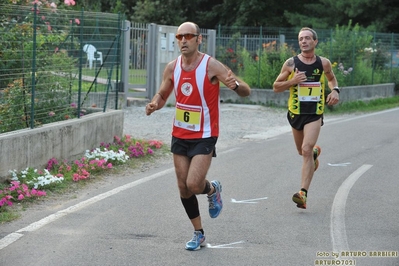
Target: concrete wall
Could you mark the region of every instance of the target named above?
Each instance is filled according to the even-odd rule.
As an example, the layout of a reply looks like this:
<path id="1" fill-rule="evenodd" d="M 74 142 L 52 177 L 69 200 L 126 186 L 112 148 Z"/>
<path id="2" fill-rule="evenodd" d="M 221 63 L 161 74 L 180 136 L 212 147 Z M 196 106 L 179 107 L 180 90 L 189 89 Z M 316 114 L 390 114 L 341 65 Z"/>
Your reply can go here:
<path id="1" fill-rule="evenodd" d="M 276 93 L 271 89 L 252 89 L 250 97 L 241 98 L 234 92 L 229 89 L 225 88 L 221 88 L 220 97 L 223 102 L 243 103 L 266 104 L 269 106 L 287 106 L 288 96 L 289 98 L 289 92 L 287 91 L 280 93 Z M 391 97 L 395 96 L 395 83 L 387 83 L 389 84 L 384 84 L 361 86 L 354 86 L 341 88 L 340 99 L 340 103 L 361 100 L 369 100 L 377 98 L 382 98 Z M 168 99 L 168 102 L 173 102 L 175 97 L 169 97 L 174 99 Z"/>
<path id="2" fill-rule="evenodd" d="M 362 86 L 358 86 L 346 87 L 341 90 L 340 99 L 341 102 L 347 102 L 361 100 L 370 100 L 378 98 L 384 98 L 391 97 L 395 96 L 395 83 L 387 83 L 385 84 L 372 85 Z"/>
<path id="3" fill-rule="evenodd" d="M 251 88 L 251 95 L 248 97 L 242 98 L 229 89 L 222 87 L 220 90 L 220 98 L 222 102 L 226 102 L 252 104 L 261 104 L 269 106 L 286 107 L 289 95 L 288 91 L 280 93 L 276 93 L 271 89 L 261 89 Z M 384 84 L 361 86 L 341 87 L 340 103 L 352 101 L 363 100 L 367 101 L 372 99 L 379 98 L 392 97 L 399 93 L 395 91 L 395 83 L 388 83 Z M 150 101 L 148 99 L 132 98 L 128 98 L 126 106 L 137 105 L 143 105 Z M 175 105 L 175 98 L 172 91 L 172 95 L 167 100 L 167 105 Z"/>
<path id="4" fill-rule="evenodd" d="M 98 147 L 103 142 L 113 142 L 114 135 L 122 137 L 123 131 L 124 113 L 120 110 L 110 110 L 106 112 L 98 112 L 86 115 L 78 119 L 73 119 L 44 125 L 40 127 L 32 129 L 26 129 L 0 134 L 0 148 L 1 152 L 0 165 L 0 181 L 4 181 L 9 174 L 9 170 L 15 170 L 20 171 L 28 167 L 43 169 L 49 159 L 54 157 L 58 160 L 68 160 L 77 159 L 83 156 L 86 150 Z"/>

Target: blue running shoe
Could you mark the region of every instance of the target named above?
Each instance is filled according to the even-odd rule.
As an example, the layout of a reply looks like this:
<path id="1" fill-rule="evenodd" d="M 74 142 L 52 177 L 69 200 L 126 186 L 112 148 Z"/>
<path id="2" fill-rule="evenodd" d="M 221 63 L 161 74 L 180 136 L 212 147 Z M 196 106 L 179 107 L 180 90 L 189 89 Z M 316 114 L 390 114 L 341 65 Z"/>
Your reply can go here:
<path id="1" fill-rule="evenodd" d="M 215 188 L 215 192 L 211 195 L 208 196 L 209 208 L 209 214 L 211 218 L 217 218 L 220 213 L 223 207 L 223 205 L 220 193 L 222 192 L 222 187 L 219 181 L 215 180 L 213 181 L 211 181 L 211 183 L 214 187 Z"/>
<path id="2" fill-rule="evenodd" d="M 202 231 L 194 231 L 194 234 L 192 239 L 186 243 L 186 250 L 198 250 L 202 247 L 200 246 L 205 246 L 205 236 L 200 232 Z"/>

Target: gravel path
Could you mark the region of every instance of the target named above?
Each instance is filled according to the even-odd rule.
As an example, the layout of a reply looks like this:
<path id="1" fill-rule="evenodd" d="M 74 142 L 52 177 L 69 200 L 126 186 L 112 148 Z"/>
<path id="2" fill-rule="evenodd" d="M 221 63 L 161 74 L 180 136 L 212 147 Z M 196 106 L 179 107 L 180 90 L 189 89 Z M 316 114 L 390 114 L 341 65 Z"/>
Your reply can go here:
<path id="1" fill-rule="evenodd" d="M 265 139 L 284 132 L 288 132 L 291 130 L 286 119 L 286 110 L 281 108 L 279 109 L 255 105 L 229 104 L 221 104 L 220 129 L 220 134 L 217 147 L 222 149 L 230 146 L 240 141 L 247 141 L 251 139 Z M 170 107 L 165 107 L 155 112 L 149 116 L 145 116 L 145 107 L 141 106 L 133 106 L 124 109 L 125 114 L 124 121 L 124 133 L 138 139 L 153 139 L 163 141 L 166 145 L 170 145 L 172 124 L 174 112 L 174 108 Z"/>

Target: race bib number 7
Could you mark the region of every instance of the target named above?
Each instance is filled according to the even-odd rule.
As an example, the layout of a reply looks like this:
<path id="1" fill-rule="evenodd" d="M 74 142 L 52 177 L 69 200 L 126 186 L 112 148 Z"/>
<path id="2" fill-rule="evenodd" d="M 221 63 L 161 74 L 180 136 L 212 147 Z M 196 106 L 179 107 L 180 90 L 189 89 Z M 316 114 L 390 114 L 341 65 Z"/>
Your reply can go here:
<path id="1" fill-rule="evenodd" d="M 203 107 L 199 106 L 186 105 L 178 103 L 176 104 L 175 119 L 174 124 L 177 128 L 178 127 L 193 131 L 200 131 L 202 108 Z"/>
<path id="2" fill-rule="evenodd" d="M 316 102 L 320 101 L 321 93 L 322 95 L 322 90 L 321 83 L 319 82 L 306 82 L 298 84 L 299 100 L 299 101 L 306 102 Z"/>

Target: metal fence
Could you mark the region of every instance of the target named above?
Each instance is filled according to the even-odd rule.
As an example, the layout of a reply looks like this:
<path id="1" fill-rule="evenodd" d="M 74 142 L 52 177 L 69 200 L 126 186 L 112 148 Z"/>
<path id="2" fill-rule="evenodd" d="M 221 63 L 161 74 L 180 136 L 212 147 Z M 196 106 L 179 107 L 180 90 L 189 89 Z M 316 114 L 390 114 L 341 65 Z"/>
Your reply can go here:
<path id="1" fill-rule="evenodd" d="M 317 54 L 328 58 L 331 62 L 339 83 L 340 87 L 389 83 L 393 82 L 399 84 L 399 34 L 370 32 L 360 31 L 356 25 L 332 29 L 315 29 L 318 34 L 318 44 L 316 50 Z M 233 27 L 217 26 L 214 43 L 216 47 L 214 56 L 219 60 L 232 69 L 249 83 L 251 87 L 270 89 L 285 60 L 300 52 L 297 36 L 300 28 L 247 27 Z M 147 75 L 153 71 L 152 67 L 147 66 L 147 56 L 157 46 L 153 44 L 149 50 L 149 43 L 145 44 L 148 36 L 148 24 L 133 24 L 131 44 L 133 48 L 131 57 L 137 61 L 132 61 L 129 80 L 138 80 L 137 87 L 147 89 L 147 97 L 151 98 L 158 88 L 148 88 L 149 83 L 145 84 Z M 201 32 L 205 39 L 209 38 L 206 30 L 202 28 Z M 201 45 L 200 50 L 207 52 L 209 47 Z M 150 89 L 153 94 L 148 93 Z"/>
<path id="2" fill-rule="evenodd" d="M 399 33 L 382 33 L 361 31 L 358 26 L 349 25 L 332 29 L 315 29 L 318 35 L 318 44 L 316 48 L 316 54 L 326 57 L 331 61 L 340 86 L 347 86 L 377 84 L 393 82 L 399 84 Z M 286 59 L 300 52 L 297 36 L 300 28 L 247 27 L 231 27 L 217 26 L 217 58 L 241 74 L 254 86 L 261 88 L 271 88 L 274 81 Z M 253 60 L 248 60 L 248 54 Z"/>
<path id="3" fill-rule="evenodd" d="M 174 36 L 176 26 L 157 26 L 153 34 L 149 30 L 154 24 L 126 23 L 120 15 L 81 11 L 59 10 L 34 6 L 0 5 L 0 44 L 2 48 L 0 52 L 0 133 L 26 128 L 33 128 L 43 124 L 73 118 L 78 118 L 90 111 L 106 111 L 108 107 L 117 109 L 122 106 L 119 93 L 123 91 L 125 98 L 131 88 L 140 97 L 151 98 L 158 88 L 156 80 L 161 78 L 162 69 L 172 53 L 170 47 L 175 46 L 173 54 L 177 51 Z M 220 26 L 214 30 L 200 29 L 204 39 L 199 50 L 209 53 L 231 68 L 254 88 L 271 88 L 273 83 L 286 59 L 299 52 L 297 37 L 300 28 L 241 27 L 226 27 Z M 319 42 L 316 49 L 316 54 L 330 58 L 340 86 L 376 84 L 393 82 L 399 85 L 399 34 L 390 34 L 360 31 L 355 27 L 332 29 L 316 29 Z M 157 71 L 157 75 L 148 76 L 151 71 Z M 156 58 L 164 61 L 153 64 Z M 168 47 L 158 43 L 164 40 Z M 167 32 L 161 32 L 161 28 L 167 28 Z"/>
<path id="4" fill-rule="evenodd" d="M 64 10 L 53 8 L 45 8 L 41 6 L 0 5 L 0 44 L 2 48 L 0 52 L 0 133 L 26 128 L 33 128 L 48 123 L 79 117 L 93 111 L 106 111 L 109 107 L 116 108 L 118 104 L 118 95 L 113 84 L 118 83 L 120 41 L 121 19 L 119 15 L 111 14 Z M 114 95 L 110 97 L 114 89 Z"/>
<path id="5" fill-rule="evenodd" d="M 122 58 L 122 72 L 121 81 L 125 98 L 142 98 L 151 99 L 158 89 L 160 85 L 164 68 L 168 63 L 179 56 L 180 52 L 175 37 L 178 26 L 174 26 L 140 23 L 125 21 L 125 28 L 132 29 L 124 33 L 125 37 L 122 47 L 123 54 L 126 54 Z M 201 29 L 202 38 L 202 42 L 199 48 L 200 51 L 215 56 L 215 30 Z"/>

